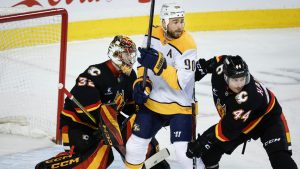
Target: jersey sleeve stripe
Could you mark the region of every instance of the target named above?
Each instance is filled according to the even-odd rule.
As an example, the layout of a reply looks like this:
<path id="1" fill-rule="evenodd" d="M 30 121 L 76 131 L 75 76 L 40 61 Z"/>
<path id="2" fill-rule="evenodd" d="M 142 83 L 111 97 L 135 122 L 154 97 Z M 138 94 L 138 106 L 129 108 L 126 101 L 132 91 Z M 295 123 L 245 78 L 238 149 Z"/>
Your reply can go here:
<path id="1" fill-rule="evenodd" d="M 215 130 L 215 134 L 218 140 L 222 141 L 223 142 L 229 141 L 229 139 L 223 134 L 222 129 L 222 125 L 221 127 L 222 118 L 219 123 L 216 125 Z"/>
<path id="2" fill-rule="evenodd" d="M 183 52 L 179 50 L 176 46 L 170 43 L 168 43 L 168 44 L 178 51 L 180 54 L 181 56 L 183 53 Z"/>
<path id="3" fill-rule="evenodd" d="M 170 115 L 173 114 L 192 114 L 192 107 L 190 106 L 185 106 L 179 105 L 179 104 L 175 102 L 169 103 L 164 103 L 158 102 L 150 98 L 149 98 L 145 104 L 146 107 L 155 112 L 159 112 L 161 114 L 166 114 Z"/>
<path id="4" fill-rule="evenodd" d="M 86 106 L 84 108 L 89 112 L 93 111 L 99 108 L 101 104 L 101 102 L 97 102 L 97 103 Z M 79 108 L 75 108 L 76 112 L 79 113 L 85 113 Z"/>
<path id="5" fill-rule="evenodd" d="M 81 121 L 79 117 L 77 117 L 75 113 L 71 111 L 65 110 L 63 110 L 61 114 L 72 119 L 72 121 L 82 124 L 89 127 L 93 129 L 95 129 L 97 128 L 87 123 Z"/>
<path id="6" fill-rule="evenodd" d="M 289 143 L 291 143 L 291 141 L 289 129 L 287 123 L 287 122 L 283 113 L 282 113 L 280 117 L 284 125 L 286 136 L 288 144 Z"/>
<path id="7" fill-rule="evenodd" d="M 256 127 L 258 123 L 262 120 L 262 118 L 272 110 L 276 102 L 275 103 L 275 98 L 274 94 L 270 91 L 271 99 L 271 101 L 270 101 L 266 111 L 264 114 L 255 120 L 251 121 L 250 124 L 249 124 L 243 129 L 243 133 L 247 134 L 248 133 L 254 128 Z"/>

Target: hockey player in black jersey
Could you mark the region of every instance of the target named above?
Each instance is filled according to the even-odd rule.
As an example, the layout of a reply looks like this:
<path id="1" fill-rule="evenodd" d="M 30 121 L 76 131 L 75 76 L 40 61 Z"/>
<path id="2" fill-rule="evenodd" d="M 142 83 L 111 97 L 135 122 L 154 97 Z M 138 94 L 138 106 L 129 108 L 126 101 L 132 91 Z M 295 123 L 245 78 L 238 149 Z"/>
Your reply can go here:
<path id="1" fill-rule="evenodd" d="M 281 107 L 273 93 L 260 82 L 253 78 L 253 76 L 249 73 L 248 66 L 240 56 L 236 56 L 222 55 L 224 56 L 215 57 L 207 61 L 200 59 L 197 63 L 197 68 L 195 76 L 197 82 L 208 73 L 212 74 L 211 78 L 213 99 L 217 110 L 221 118 L 219 122 L 208 129 L 201 135 L 198 135 L 197 141 L 189 143 L 186 154 L 189 158 L 196 157 L 201 157 L 207 169 L 215 169 L 219 168 L 219 161 L 224 153 L 229 154 L 239 145 L 250 139 L 260 139 L 268 155 L 271 164 L 274 169 L 296 169 L 297 165 L 292 158 L 291 141 L 288 126 Z"/>
<path id="2" fill-rule="evenodd" d="M 68 169 L 72 168 L 77 169 L 84 169 L 88 168 L 95 169 L 105 169 L 113 162 L 114 158 L 111 147 L 112 145 L 118 151 L 123 159 L 125 155 L 125 144 L 127 139 L 131 134 L 131 127 L 135 119 L 136 107 L 135 103 L 132 98 L 132 87 L 133 83 L 136 79 L 136 74 L 133 69 L 133 65 L 136 60 L 136 45 L 128 36 L 117 35 L 110 44 L 108 51 L 108 56 L 110 59 L 102 63 L 89 66 L 86 70 L 77 77 L 74 87 L 72 88 L 71 93 L 85 109 L 91 115 L 89 116 L 70 99 L 66 97 L 63 111 L 61 114 L 61 122 L 60 126 L 62 133 L 62 138 L 65 152 L 61 153 L 54 157 L 37 164 L 36 169 L 46 169 L 51 168 Z M 158 143 L 154 138 L 149 145 L 148 156 L 158 151 Z M 156 167 L 168 169 L 168 165 L 165 161 Z M 123 143 L 123 145 L 113 145 L 119 142 Z"/>

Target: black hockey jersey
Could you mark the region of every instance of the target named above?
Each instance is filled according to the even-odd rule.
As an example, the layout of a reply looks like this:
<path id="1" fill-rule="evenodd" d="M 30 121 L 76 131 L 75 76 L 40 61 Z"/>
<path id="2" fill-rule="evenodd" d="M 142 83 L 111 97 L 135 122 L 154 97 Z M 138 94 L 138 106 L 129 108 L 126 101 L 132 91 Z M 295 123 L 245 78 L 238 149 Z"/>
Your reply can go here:
<path id="1" fill-rule="evenodd" d="M 112 60 L 107 61 L 99 64 L 89 66 L 86 70 L 77 77 L 75 86 L 72 88 L 71 92 L 74 96 L 96 120 L 97 124 L 94 124 L 81 109 L 68 98 L 65 99 L 64 109 L 61 114 L 61 127 L 65 125 L 73 126 L 71 125 L 81 124 L 92 128 L 96 128 L 99 123 L 100 109 L 101 104 L 106 104 L 111 106 L 118 110 L 123 112 L 128 115 L 135 113 L 135 105 L 132 96 L 132 85 L 136 78 L 136 74 L 133 69 L 129 77 L 116 70 L 116 68 L 112 64 Z M 118 102 L 118 104 L 114 103 Z M 118 119 L 119 122 L 119 116 Z"/>
<path id="2" fill-rule="evenodd" d="M 243 133 L 246 134 L 250 134 L 264 119 L 268 118 L 268 116 L 282 113 L 282 110 L 273 93 L 268 89 L 260 82 L 254 79 L 251 74 L 250 81 L 243 89 L 240 93 L 236 94 L 230 90 L 224 78 L 223 67 L 223 60 L 222 56 L 216 59 L 218 62 L 212 74 L 211 80 L 212 86 L 212 93 L 215 105 L 218 112 L 221 118 L 219 122 L 215 127 L 215 135 L 217 139 L 223 142 L 225 141 L 229 141 L 238 137 Z"/>

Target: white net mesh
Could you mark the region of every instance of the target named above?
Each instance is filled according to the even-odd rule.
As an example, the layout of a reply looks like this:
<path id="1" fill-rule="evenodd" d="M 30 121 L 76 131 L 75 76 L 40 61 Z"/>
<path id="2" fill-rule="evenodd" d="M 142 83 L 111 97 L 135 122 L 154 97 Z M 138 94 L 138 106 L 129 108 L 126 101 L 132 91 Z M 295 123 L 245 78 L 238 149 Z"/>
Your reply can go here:
<path id="1" fill-rule="evenodd" d="M 21 126 L 27 126 L 26 130 L 33 131 L 39 130 L 44 132 L 51 137 L 55 136 L 56 130 L 57 102 L 58 95 L 57 91 L 57 87 L 59 76 L 60 50 L 61 30 L 61 22 L 62 20 L 60 15 L 51 16 L 17 21 L 0 23 L 0 104 L 0 124 L 4 124 L 11 123 L 18 124 L 18 120 L 7 120 L 10 119 L 25 119 L 26 123 L 19 124 L 26 124 Z M 16 10 L 0 9 L 0 16 L 16 12 Z M 16 125 L 12 125 L 13 129 L 9 129 L 0 132 L 3 132 L 15 134 Z M 24 131 L 23 136 L 29 133 Z M 23 10 L 17 9 L 18 13 Z M 23 134 L 20 131 L 16 134 Z M 33 133 L 28 135 L 33 135 Z"/>

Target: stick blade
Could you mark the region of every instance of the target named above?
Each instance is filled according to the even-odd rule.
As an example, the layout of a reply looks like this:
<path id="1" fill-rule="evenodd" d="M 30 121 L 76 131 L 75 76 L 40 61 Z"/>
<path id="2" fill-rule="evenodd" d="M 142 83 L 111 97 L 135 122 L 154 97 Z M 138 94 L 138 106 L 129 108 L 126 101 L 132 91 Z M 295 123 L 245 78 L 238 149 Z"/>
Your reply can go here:
<path id="1" fill-rule="evenodd" d="M 144 162 L 144 165 L 145 169 L 149 169 L 159 163 L 164 160 L 171 155 L 170 154 L 170 153 L 168 149 L 166 148 L 163 149 L 153 155 Z"/>

